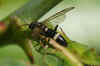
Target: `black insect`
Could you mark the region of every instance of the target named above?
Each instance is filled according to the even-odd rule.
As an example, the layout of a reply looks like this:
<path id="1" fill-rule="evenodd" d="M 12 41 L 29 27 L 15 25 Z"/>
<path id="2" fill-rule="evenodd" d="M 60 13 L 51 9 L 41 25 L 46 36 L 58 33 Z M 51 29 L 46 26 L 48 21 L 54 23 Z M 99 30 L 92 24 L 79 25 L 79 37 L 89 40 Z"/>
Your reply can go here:
<path id="1" fill-rule="evenodd" d="M 29 26 L 29 28 L 33 31 L 33 35 L 36 37 L 40 36 L 40 35 L 45 37 L 49 37 L 53 39 L 61 45 L 63 46 L 67 46 L 67 43 L 63 36 L 59 33 L 57 31 L 58 25 L 55 26 L 55 29 L 48 28 L 46 25 L 48 22 L 52 22 L 52 24 L 54 20 L 54 23 L 61 21 L 62 22 L 61 20 L 64 19 L 66 12 L 67 12 L 73 9 L 75 7 L 69 7 L 71 8 L 67 8 L 59 12 L 58 12 L 52 16 L 45 20 L 40 22 L 32 22 Z M 60 19 L 57 19 L 58 18 Z"/>

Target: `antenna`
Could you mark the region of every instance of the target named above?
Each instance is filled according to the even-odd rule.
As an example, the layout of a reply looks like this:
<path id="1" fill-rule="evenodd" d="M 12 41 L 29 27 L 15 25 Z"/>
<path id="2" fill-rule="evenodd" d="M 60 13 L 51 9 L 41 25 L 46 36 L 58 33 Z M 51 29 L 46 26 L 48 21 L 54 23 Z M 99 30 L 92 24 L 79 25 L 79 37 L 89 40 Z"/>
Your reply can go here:
<path id="1" fill-rule="evenodd" d="M 31 24 L 22 24 L 24 25 L 20 25 L 23 26 L 29 26 Z"/>

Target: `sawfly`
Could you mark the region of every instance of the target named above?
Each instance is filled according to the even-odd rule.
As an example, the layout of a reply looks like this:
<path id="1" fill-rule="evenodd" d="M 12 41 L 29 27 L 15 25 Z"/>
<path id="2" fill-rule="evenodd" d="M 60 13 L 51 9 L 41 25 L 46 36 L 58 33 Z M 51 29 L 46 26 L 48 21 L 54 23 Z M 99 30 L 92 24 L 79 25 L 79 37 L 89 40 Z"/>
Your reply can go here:
<path id="1" fill-rule="evenodd" d="M 48 24 L 50 22 L 50 23 L 54 23 L 55 22 L 55 23 L 60 23 L 60 22 L 63 22 L 61 20 L 64 20 L 64 18 L 66 13 L 75 8 L 74 7 L 70 7 L 63 10 L 62 11 L 58 12 L 57 13 L 49 17 L 50 17 L 40 22 L 37 21 L 37 22 L 35 22 L 33 21 L 33 22 L 31 22 L 31 24 L 27 24 L 29 26 L 29 29 L 31 29 L 32 30 L 32 36 L 34 36 L 34 38 L 41 38 L 42 37 L 43 38 L 43 37 L 48 37 L 48 38 L 51 38 L 57 42 L 58 43 L 62 46 L 66 47 L 68 43 L 67 42 L 64 38 L 59 32 L 57 32 L 58 25 L 56 25 L 54 29 L 51 28 L 48 28 L 48 26 L 46 24 Z M 61 19 L 61 20 L 60 19 Z"/>

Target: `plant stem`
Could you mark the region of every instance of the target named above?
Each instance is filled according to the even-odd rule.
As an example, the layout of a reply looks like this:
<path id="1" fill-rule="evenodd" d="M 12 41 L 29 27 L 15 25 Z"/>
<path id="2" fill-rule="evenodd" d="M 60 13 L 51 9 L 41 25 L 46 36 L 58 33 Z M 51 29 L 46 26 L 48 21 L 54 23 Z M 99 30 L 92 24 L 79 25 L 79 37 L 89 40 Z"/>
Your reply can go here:
<path id="1" fill-rule="evenodd" d="M 66 58 L 70 60 L 70 62 L 76 66 L 83 66 L 83 64 L 71 53 L 68 49 L 63 47 L 64 46 L 60 46 L 60 44 L 55 41 L 54 40 L 50 38 L 50 42 L 49 40 L 50 45 L 51 45 L 55 48 L 63 53 L 66 57 Z"/>

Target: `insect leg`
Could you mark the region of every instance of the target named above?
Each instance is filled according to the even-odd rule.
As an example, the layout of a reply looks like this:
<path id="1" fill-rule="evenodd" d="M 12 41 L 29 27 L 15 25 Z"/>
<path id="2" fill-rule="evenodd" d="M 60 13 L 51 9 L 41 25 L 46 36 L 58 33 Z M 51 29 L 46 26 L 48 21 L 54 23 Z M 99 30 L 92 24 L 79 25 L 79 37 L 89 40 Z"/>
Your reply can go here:
<path id="1" fill-rule="evenodd" d="M 53 48 L 55 49 L 50 52 L 47 52 L 47 54 L 52 54 L 58 51 L 58 49 L 57 48 Z M 49 42 L 51 38 L 47 38 L 49 37 L 45 38 L 45 39 L 49 44 Z"/>
<path id="2" fill-rule="evenodd" d="M 71 40 L 70 39 L 66 34 L 60 26 L 61 33 L 63 34 L 63 37 L 64 35 L 68 43 L 71 43 L 73 41 Z"/>
<path id="3" fill-rule="evenodd" d="M 42 40 L 40 40 L 40 44 L 43 48 L 47 49 L 45 48 L 48 48 L 48 45 L 43 43 L 46 43 Z M 45 39 L 44 38 L 44 40 L 45 40 Z"/>
<path id="4" fill-rule="evenodd" d="M 55 31 L 57 31 L 58 26 L 57 24 L 54 30 Z"/>

